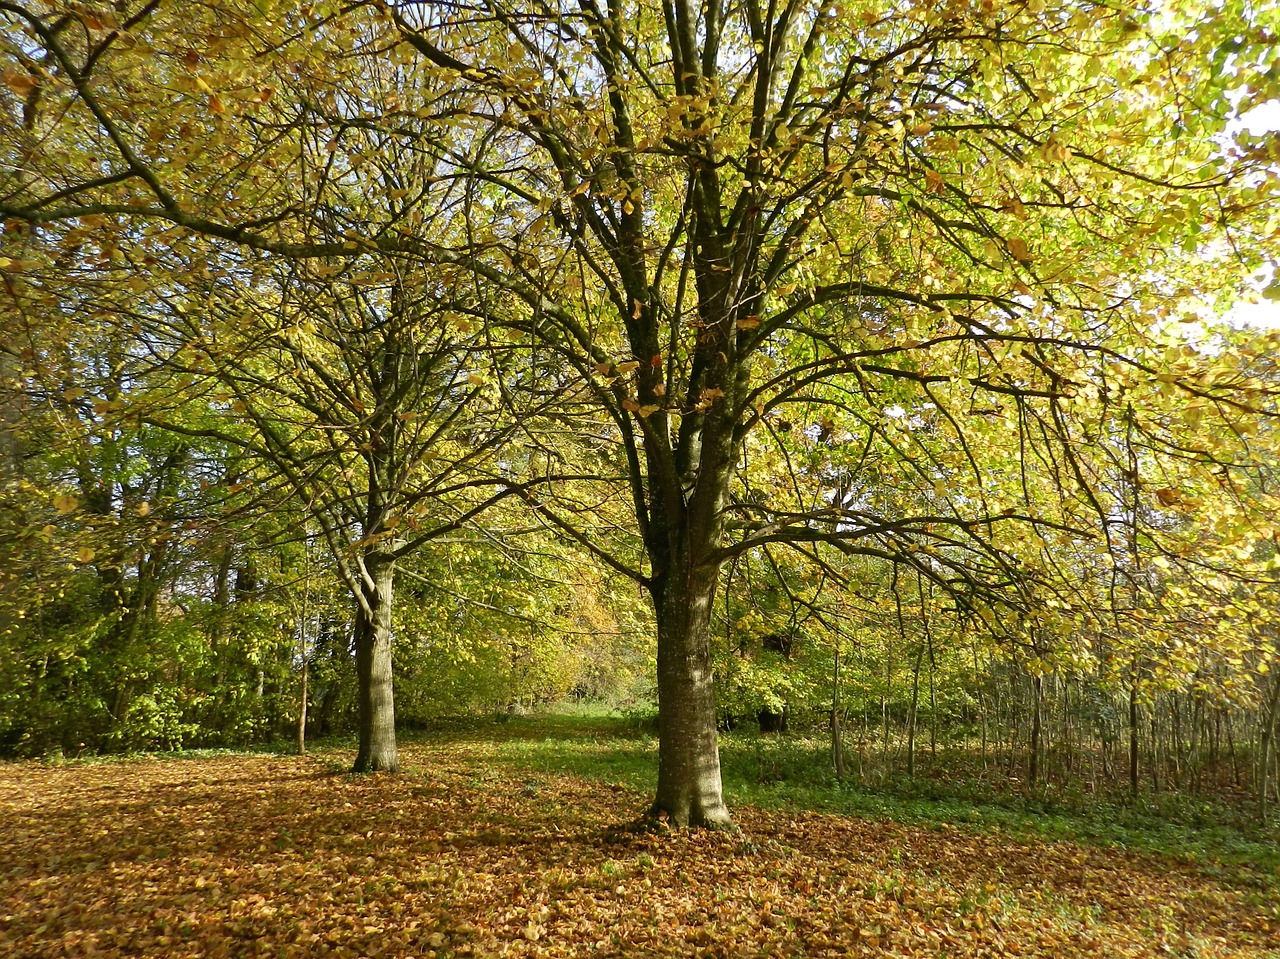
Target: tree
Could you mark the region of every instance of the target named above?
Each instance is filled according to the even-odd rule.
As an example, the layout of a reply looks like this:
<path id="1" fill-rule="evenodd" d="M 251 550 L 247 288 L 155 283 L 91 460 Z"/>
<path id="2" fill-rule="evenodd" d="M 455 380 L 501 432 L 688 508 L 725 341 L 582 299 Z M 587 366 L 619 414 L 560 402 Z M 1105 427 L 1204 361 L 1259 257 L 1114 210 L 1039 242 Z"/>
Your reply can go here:
<path id="1" fill-rule="evenodd" d="M 1211 351 L 1189 349 L 1175 322 L 1206 301 L 1222 306 L 1268 251 L 1266 207 L 1277 183 L 1269 143 L 1225 136 L 1233 113 L 1275 94 L 1274 73 L 1239 74 L 1275 63 L 1273 35 L 1246 10 L 1190 3 L 1133 10 L 1035 0 L 1011 5 L 686 2 L 552 5 L 484 1 L 465 6 L 391 3 L 257 19 L 231 5 L 201 28 L 260 51 L 252 83 L 237 79 L 244 58 L 227 57 L 181 101 L 218 129 L 243 116 L 244 142 L 217 137 L 229 160 L 183 160 L 150 145 L 137 120 L 147 84 L 121 79 L 132 64 L 120 38 L 151 28 L 155 49 L 180 50 L 172 14 L 153 3 L 111 25 L 79 12 L 0 4 L 25 39 L 8 51 L 17 90 L 62 98 L 40 138 L 7 138 L 8 155 L 23 157 L 19 188 L 0 191 L 0 215 L 37 226 L 107 215 L 132 223 L 159 222 L 278 258 L 411 258 L 436 278 L 433 295 L 482 328 L 503 404 L 561 400 L 549 423 L 572 428 L 598 464 L 599 503 L 623 495 L 635 523 L 602 542 L 582 523 L 577 481 L 521 490 L 539 517 L 648 589 L 657 623 L 661 753 L 654 810 L 677 824 L 729 825 L 720 785 L 709 636 L 713 602 L 725 563 L 769 544 L 785 544 L 821 566 L 830 549 L 902 566 L 948 598 L 958 616 L 1038 652 L 1097 618 L 1076 572 L 1091 562 L 1120 563 L 1114 536 L 1129 514 L 1091 445 L 1136 421 L 1150 451 L 1139 483 L 1170 461 L 1199 477 L 1256 469 L 1246 426 L 1274 406 L 1274 392 Z M 301 129 L 366 132 L 382 156 L 424 150 L 438 161 L 432 186 L 457 185 L 445 230 L 357 198 L 394 195 L 362 159 L 337 164 L 346 185 L 330 203 L 295 202 L 279 182 Z M 343 44 L 390 64 L 376 96 L 317 71 L 317 55 L 333 56 L 332 74 L 369 80 L 369 70 L 344 71 Z M 289 109 L 262 93 L 295 72 Z M 520 437 L 537 450 L 547 445 L 525 413 Z M 1202 410 L 1198 424 L 1165 416 L 1168 405 Z M 229 89 L 250 105 L 228 109 Z M 1210 442 L 1210 421 L 1230 432 Z"/>
<path id="2" fill-rule="evenodd" d="M 129 414 L 179 435 L 217 440 L 247 453 L 243 474 L 227 478 L 233 487 L 259 482 L 304 506 L 354 598 L 360 737 L 356 771 L 397 770 L 392 679 L 392 617 L 396 563 L 428 542 L 460 528 L 482 509 L 514 492 L 490 460 L 512 427 L 492 419 L 501 404 L 486 386 L 479 340 L 451 309 L 439 277 L 384 254 L 370 237 L 447 235 L 455 215 L 457 185 L 438 175 L 438 153 L 424 136 L 413 149 L 398 151 L 367 115 L 395 111 L 400 89 L 413 85 L 420 100 L 435 97 L 430 117 L 459 110 L 459 96 L 425 78 L 380 66 L 377 34 L 347 49 L 362 27 L 358 13 L 332 27 L 323 17 L 262 20 L 259 10 L 222 7 L 194 21 L 154 3 L 107 16 L 10 6 L 4 12 L 29 37 L 30 47 L 14 47 L 10 89 L 26 93 L 31 126 L 58 144 L 56 156 L 27 150 L 9 185 L 9 198 L 46 227 L 47 260 L 84 258 L 93 248 L 99 262 L 130 277 L 84 294 L 131 334 L 155 372 L 148 395 L 132 398 Z M 183 91 L 170 122 L 186 129 L 199 151 L 160 128 L 142 129 L 137 114 L 154 112 L 166 82 Z M 96 161 L 76 139 L 105 136 L 121 169 L 102 177 L 90 174 Z M 158 78 L 135 83 L 139 45 L 163 59 Z M 195 396 L 223 414 L 194 423 L 186 412 Z M 141 207 L 129 189 L 136 183 L 160 205 L 158 211 Z M 157 212 L 178 230 L 149 228 Z M 401 118 L 403 131 L 422 127 L 425 118 Z M 370 183 L 389 202 L 371 204 Z M 248 209 L 252 227 L 229 218 Z M 36 272 L 48 265 L 35 259 L 23 269 Z M 204 162 L 216 150 L 224 163 Z"/>
<path id="3" fill-rule="evenodd" d="M 774 541 L 812 552 L 818 543 L 908 566 L 998 633 L 1071 629 L 1053 547 L 1107 540 L 1116 508 L 1078 444 L 1125 416 L 1150 382 L 1233 423 L 1259 415 L 1273 400 L 1206 354 L 1172 359 L 1179 338 L 1164 325 L 1185 312 L 1188 291 L 1227 296 L 1261 256 L 1256 215 L 1277 182 L 1261 148 L 1233 151 L 1221 139 L 1240 83 L 1227 70 L 1207 78 L 1202 62 L 1271 62 L 1270 34 L 1245 12 L 1192 5 L 1137 11 L 1041 2 L 1007 6 L 682 2 L 655 5 L 583 2 L 572 6 L 487 2 L 463 8 L 392 4 L 383 7 L 421 58 L 488 98 L 453 151 L 457 169 L 511 200 L 501 221 L 476 208 L 469 240 L 433 250 L 511 296 L 498 321 L 557 352 L 593 391 L 620 450 L 644 561 L 611 544 L 593 544 L 603 560 L 647 586 L 657 615 L 660 716 L 659 781 L 653 809 L 678 824 L 728 825 L 719 779 L 709 635 L 713 599 L 725 561 Z M 1165 421 L 1143 420 L 1169 456 L 1190 448 L 1199 468 L 1249 469 L 1253 460 L 1215 454 Z M 792 485 L 762 483 L 746 458 L 754 443 L 768 446 Z M 548 499 L 534 505 L 549 523 L 574 536 L 574 522 Z M 1270 81 L 1253 77 L 1245 104 L 1271 96 Z"/>
<path id="4" fill-rule="evenodd" d="M 269 731 L 277 715 L 272 688 L 289 662 L 280 658 L 271 564 L 264 561 L 265 522 L 256 529 L 235 512 L 237 497 L 224 494 L 217 481 L 235 455 L 216 442 L 194 442 L 141 423 L 126 412 L 136 386 L 134 363 L 118 330 L 94 321 L 92 310 L 69 298 L 60 301 L 66 322 L 13 329 L 11 343 L 22 358 L 20 376 L 6 385 L 30 411 L 22 420 L 22 480 L 6 486 L 4 502 L 5 575 L 0 587 L 0 667 L 6 689 L 0 709 L 0 740 L 7 751 L 31 754 L 166 747 L 195 742 L 237 742 Z M 238 573 L 234 598 L 228 584 L 234 568 Z"/>

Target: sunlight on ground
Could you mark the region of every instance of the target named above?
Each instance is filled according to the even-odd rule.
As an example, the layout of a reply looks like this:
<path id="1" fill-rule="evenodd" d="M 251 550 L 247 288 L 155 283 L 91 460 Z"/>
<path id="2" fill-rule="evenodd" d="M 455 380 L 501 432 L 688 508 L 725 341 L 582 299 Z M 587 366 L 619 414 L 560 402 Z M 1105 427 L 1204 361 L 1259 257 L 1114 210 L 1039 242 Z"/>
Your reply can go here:
<path id="1" fill-rule="evenodd" d="M 640 811 L 647 795 L 620 786 L 504 768 L 482 742 L 458 740 L 405 745 L 406 775 L 353 777 L 338 771 L 351 762 L 347 753 L 310 758 L 247 756 L 166 760 L 152 758 L 86 765 L 0 764 L 0 815 L 8 834 L 0 849 L 0 954 L 37 958 L 60 956 L 562 956 L 931 956 L 1268 957 L 1280 938 L 1280 916 L 1264 894 L 1160 857 L 1012 837 L 937 823 L 919 826 L 742 807 L 735 812 L 743 834 L 629 832 L 616 828 Z"/>

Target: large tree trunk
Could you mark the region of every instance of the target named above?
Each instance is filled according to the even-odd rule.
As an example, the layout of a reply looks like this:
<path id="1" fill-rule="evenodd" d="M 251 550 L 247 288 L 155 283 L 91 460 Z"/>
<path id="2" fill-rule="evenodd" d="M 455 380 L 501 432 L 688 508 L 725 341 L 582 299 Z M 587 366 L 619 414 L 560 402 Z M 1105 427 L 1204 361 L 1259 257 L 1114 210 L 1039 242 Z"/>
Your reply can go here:
<path id="1" fill-rule="evenodd" d="M 658 787 L 652 813 L 666 816 L 674 826 L 732 827 L 731 817 L 723 801 L 711 659 L 710 620 L 718 578 L 718 568 L 700 568 L 678 561 L 655 587 L 654 599 L 658 628 L 659 763 Z"/>
<path id="2" fill-rule="evenodd" d="M 395 564 L 391 556 L 373 553 L 365 559 L 369 579 L 363 585 L 363 601 L 356 604 L 355 633 L 358 698 L 359 750 L 352 771 L 359 773 L 379 771 L 399 772 L 395 730 L 392 669 L 392 617 Z"/>

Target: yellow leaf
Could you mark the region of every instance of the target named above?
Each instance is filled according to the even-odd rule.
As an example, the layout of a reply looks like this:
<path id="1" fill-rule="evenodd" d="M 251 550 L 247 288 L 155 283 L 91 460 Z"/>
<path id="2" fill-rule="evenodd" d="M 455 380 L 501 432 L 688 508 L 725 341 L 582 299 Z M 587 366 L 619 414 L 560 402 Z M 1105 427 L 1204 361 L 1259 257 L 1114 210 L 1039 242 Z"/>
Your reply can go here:
<path id="1" fill-rule="evenodd" d="M 715 401 L 724 397 L 724 391 L 718 388 L 704 388 L 699 395 L 699 399 L 694 408 L 699 411 L 704 411 L 709 410 Z"/>
<path id="2" fill-rule="evenodd" d="M 79 505 L 78 500 L 74 495 L 64 493 L 54 497 L 53 502 L 54 506 L 60 514 L 68 514 L 75 511 Z"/>
<path id="3" fill-rule="evenodd" d="M 1009 252 L 1014 258 L 1023 263 L 1028 263 L 1032 262 L 1033 258 L 1030 252 L 1028 245 L 1024 239 L 1015 237 L 1007 240 L 1006 245 Z"/>
<path id="4" fill-rule="evenodd" d="M 34 90 L 38 84 L 38 79 L 30 73 L 20 70 L 5 71 L 4 78 L 5 82 L 17 97 L 24 98 Z"/>
<path id="5" fill-rule="evenodd" d="M 95 555 L 95 551 L 88 547 L 81 547 L 77 553 L 77 558 L 80 563 L 86 564 L 92 561 Z"/>

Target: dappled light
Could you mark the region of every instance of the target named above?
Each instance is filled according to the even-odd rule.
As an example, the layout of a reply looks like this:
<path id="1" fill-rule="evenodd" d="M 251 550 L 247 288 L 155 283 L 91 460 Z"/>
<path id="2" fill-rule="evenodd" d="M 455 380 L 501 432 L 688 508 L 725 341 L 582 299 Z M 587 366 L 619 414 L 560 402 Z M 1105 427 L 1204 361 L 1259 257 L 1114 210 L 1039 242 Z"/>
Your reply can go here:
<path id="1" fill-rule="evenodd" d="M 464 0 L 217 0 L 0 0 L 0 760 L 0 957 L 246 956 L 1063 956 L 1275 959 L 1280 940 L 1280 207 L 1280 0 Z"/>
<path id="2" fill-rule="evenodd" d="M 816 956 L 1155 956 L 1175 952 L 1211 957 L 1262 957 L 1273 953 L 1280 921 L 1264 888 L 1217 879 L 1167 858 L 1043 841 L 939 823 L 919 826 L 745 807 L 736 814 L 742 833 L 638 833 L 615 828 L 644 798 L 631 788 L 495 761 L 496 749 L 474 735 L 402 745 L 405 775 L 352 777 L 342 772 L 350 755 L 327 753 L 317 758 L 234 755 L 51 766 L 25 763 L 0 767 L 0 808 L 10 839 L 0 850 L 0 952 L 17 956 L 217 956 L 595 955 L 744 956 L 803 953 Z"/>

